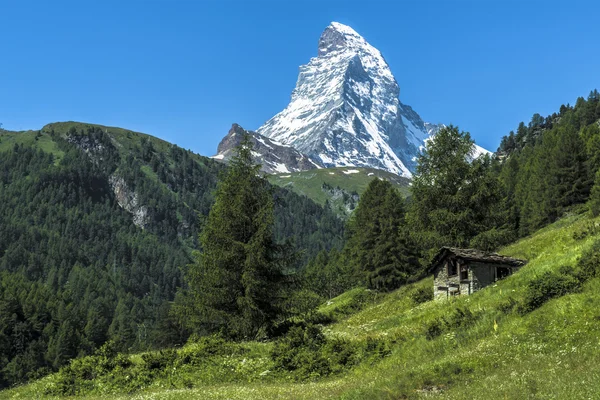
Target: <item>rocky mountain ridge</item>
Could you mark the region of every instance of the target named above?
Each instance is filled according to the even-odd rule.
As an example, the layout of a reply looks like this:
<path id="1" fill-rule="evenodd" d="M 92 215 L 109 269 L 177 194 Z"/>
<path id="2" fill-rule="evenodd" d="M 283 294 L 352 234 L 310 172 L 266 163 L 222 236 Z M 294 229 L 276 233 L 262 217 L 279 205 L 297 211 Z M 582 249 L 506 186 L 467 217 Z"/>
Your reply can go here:
<path id="1" fill-rule="evenodd" d="M 262 171 L 269 174 L 286 173 L 302 171 L 318 168 L 323 168 L 323 166 L 318 160 L 314 160 L 290 146 L 286 146 L 252 131 L 247 131 L 237 124 L 233 124 L 229 132 L 220 142 L 217 149 L 217 155 L 212 158 L 226 162 L 233 156 L 235 147 L 241 143 L 244 135 L 248 135 L 253 145 L 253 154 L 255 161 L 261 164 Z"/>

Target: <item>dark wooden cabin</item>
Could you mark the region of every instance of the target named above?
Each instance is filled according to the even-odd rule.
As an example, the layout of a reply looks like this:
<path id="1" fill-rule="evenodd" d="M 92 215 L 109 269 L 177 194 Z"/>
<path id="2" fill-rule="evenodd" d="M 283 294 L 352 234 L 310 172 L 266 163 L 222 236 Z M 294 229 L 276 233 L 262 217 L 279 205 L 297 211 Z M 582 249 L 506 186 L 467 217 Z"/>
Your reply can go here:
<path id="1" fill-rule="evenodd" d="M 493 253 L 472 249 L 463 249 L 447 247 L 442 247 L 432 262 L 429 272 L 434 274 L 434 299 L 445 299 L 452 296 L 469 295 L 515 272 L 526 263 L 526 261 Z"/>

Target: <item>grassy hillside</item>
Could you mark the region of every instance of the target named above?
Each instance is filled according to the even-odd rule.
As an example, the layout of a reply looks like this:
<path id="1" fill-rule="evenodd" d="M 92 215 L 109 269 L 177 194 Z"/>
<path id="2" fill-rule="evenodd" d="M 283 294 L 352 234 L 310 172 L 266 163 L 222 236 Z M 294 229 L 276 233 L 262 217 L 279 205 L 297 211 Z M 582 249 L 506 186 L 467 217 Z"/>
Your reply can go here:
<path id="1" fill-rule="evenodd" d="M 325 205 L 328 201 L 332 210 L 342 216 L 348 215 L 357 204 L 356 199 L 352 199 L 353 194 L 362 194 L 367 187 L 370 181 L 376 177 L 390 181 L 399 188 L 404 196 L 409 196 L 409 180 L 389 172 L 371 168 L 339 167 L 333 168 L 321 169 L 269 176 L 269 181 L 275 185 L 290 189 L 297 193 L 308 197 L 319 204 Z"/>
<path id="2" fill-rule="evenodd" d="M 49 136 L 40 134 L 39 131 L 24 131 L 16 132 L 14 131 L 0 130 L 0 152 L 3 152 L 11 150 L 15 144 L 22 145 L 39 149 L 45 152 L 53 154 L 55 158 L 55 164 L 59 163 L 64 153 L 58 146 L 56 142 Z"/>
<path id="3" fill-rule="evenodd" d="M 271 357 L 272 343 L 248 343 L 221 345 L 209 340 L 189 344 L 177 352 L 176 359 L 189 361 L 169 364 L 154 374 L 147 372 L 143 383 L 134 372 L 147 371 L 152 365 L 152 356 L 135 354 L 103 376 L 83 378 L 80 393 L 93 398 L 129 398 L 124 389 L 137 393 L 138 398 L 184 399 L 191 398 L 227 399 L 331 398 L 432 399 L 592 399 L 600 393 L 600 344 L 600 293 L 597 289 L 600 277 L 588 279 L 577 289 L 563 291 L 557 290 L 571 276 L 565 266 L 574 266 L 583 255 L 590 257 L 590 249 L 600 237 L 597 233 L 600 219 L 591 220 L 582 216 L 571 216 L 541 230 L 535 234 L 501 250 L 503 254 L 529 259 L 529 263 L 518 273 L 471 296 L 440 302 L 422 300 L 432 284 L 431 277 L 388 294 L 380 294 L 355 288 L 321 306 L 320 313 L 334 321 L 325 327 L 326 336 L 367 348 L 374 343 L 383 344 L 382 358 L 363 358 L 353 366 L 326 377 L 313 376 L 300 382 L 294 374 L 276 368 Z M 63 375 L 55 374 L 32 384 L 0 393 L 0 398 L 29 398 L 55 392 L 57 386 L 65 383 Z M 527 308 L 541 294 L 552 298 Z M 190 357 L 197 357 L 198 362 L 189 362 Z M 137 383 L 126 386 L 128 380 Z"/>

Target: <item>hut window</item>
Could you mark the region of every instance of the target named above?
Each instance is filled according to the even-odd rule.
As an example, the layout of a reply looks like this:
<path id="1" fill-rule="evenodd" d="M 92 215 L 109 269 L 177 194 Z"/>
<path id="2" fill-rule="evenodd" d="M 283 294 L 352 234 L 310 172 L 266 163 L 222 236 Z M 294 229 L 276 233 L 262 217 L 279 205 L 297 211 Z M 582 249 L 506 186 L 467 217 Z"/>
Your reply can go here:
<path id="1" fill-rule="evenodd" d="M 448 264 L 448 276 L 453 276 L 457 275 L 458 271 L 457 269 L 457 265 L 455 260 L 449 260 L 447 266 Z"/>
<path id="2" fill-rule="evenodd" d="M 496 273 L 497 279 L 501 279 L 510 275 L 510 269 L 506 267 L 497 267 Z"/>
<path id="3" fill-rule="evenodd" d="M 460 268 L 460 279 L 463 280 L 468 280 L 468 267 L 465 265 L 461 265 Z"/>

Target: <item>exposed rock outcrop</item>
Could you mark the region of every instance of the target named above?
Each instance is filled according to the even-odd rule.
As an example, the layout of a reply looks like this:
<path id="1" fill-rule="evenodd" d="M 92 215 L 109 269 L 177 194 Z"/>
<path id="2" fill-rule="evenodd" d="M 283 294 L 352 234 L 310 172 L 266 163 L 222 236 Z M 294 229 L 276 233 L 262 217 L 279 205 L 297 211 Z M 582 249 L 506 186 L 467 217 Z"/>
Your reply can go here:
<path id="1" fill-rule="evenodd" d="M 269 174 L 284 173 L 303 171 L 318 168 L 323 168 L 322 164 L 301 153 L 292 147 L 283 145 L 252 131 L 247 131 L 237 124 L 233 124 L 229 132 L 218 145 L 217 154 L 213 158 L 227 162 L 235 153 L 235 148 L 240 144 L 243 139 L 244 135 L 248 134 L 253 145 L 253 154 L 255 162 L 261 163 L 261 171 Z"/>
<path id="2" fill-rule="evenodd" d="M 119 205 L 124 209 L 133 215 L 133 221 L 135 225 L 143 229 L 146 227 L 149 222 L 149 216 L 148 207 L 139 204 L 138 194 L 127 185 L 127 184 L 124 178 L 114 174 L 109 177 L 109 183 L 112 190 Z"/>

